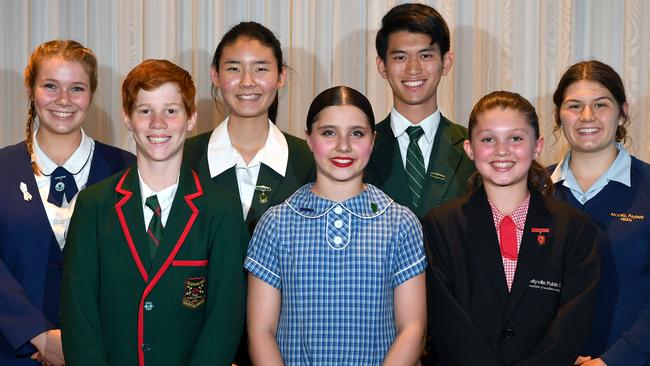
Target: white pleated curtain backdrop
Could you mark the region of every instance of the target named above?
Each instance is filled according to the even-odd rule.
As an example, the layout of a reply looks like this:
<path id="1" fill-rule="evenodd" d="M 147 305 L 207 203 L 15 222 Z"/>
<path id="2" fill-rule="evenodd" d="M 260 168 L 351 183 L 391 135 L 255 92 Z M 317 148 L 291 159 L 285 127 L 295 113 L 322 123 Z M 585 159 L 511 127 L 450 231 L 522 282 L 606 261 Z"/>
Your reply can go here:
<path id="1" fill-rule="evenodd" d="M 364 92 L 372 102 L 377 120 L 383 120 L 392 105 L 390 90 L 376 70 L 374 40 L 382 16 L 391 7 L 404 1 L 372 0 L 86 0 L 0 0 L 1 41 L 0 66 L 0 113 L 3 123 L 0 147 L 22 140 L 27 106 L 22 75 L 28 56 L 36 45 L 54 38 L 76 39 L 96 52 L 100 66 L 100 82 L 85 129 L 93 138 L 134 151 L 133 140 L 121 123 L 120 98 L 121 82 L 130 69 L 146 58 L 166 58 L 191 71 L 197 87 L 199 119 L 198 132 L 211 130 L 226 111 L 224 107 L 217 109 L 211 99 L 209 69 L 214 50 L 223 32 L 242 20 L 258 21 L 273 30 L 282 42 L 285 59 L 290 68 L 288 85 L 280 92 L 279 128 L 299 136 L 304 136 L 304 120 L 310 102 L 317 93 L 331 86 L 344 84 Z M 453 121 L 465 125 L 472 106 L 483 94 L 500 89 L 512 90 L 528 98 L 537 108 L 546 142 L 542 162 L 553 163 L 565 150 L 562 138 L 557 143 L 552 131 L 554 125 L 552 95 L 559 78 L 568 66 L 577 61 L 595 58 L 612 65 L 623 77 L 631 107 L 631 151 L 640 158 L 650 161 L 650 130 L 647 122 L 650 115 L 650 80 L 648 61 L 650 57 L 650 2 L 641 0 L 459 0 L 424 1 L 439 10 L 449 23 L 456 60 L 451 72 L 440 84 L 438 100 L 442 113 Z"/>

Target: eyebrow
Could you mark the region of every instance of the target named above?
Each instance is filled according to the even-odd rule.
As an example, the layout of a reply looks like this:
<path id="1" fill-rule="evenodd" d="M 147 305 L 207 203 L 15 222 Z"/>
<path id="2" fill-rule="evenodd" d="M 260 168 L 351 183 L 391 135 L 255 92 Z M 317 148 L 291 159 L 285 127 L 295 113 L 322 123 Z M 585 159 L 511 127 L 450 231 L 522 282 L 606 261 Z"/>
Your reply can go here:
<path id="1" fill-rule="evenodd" d="M 338 129 L 336 130 L 342 129 L 340 126 L 332 125 L 325 125 L 317 127 L 317 130 L 326 129 Z M 349 130 L 358 129 L 369 128 L 369 126 L 362 124 L 358 124 L 360 125 L 354 125 L 349 127 Z"/>
<path id="2" fill-rule="evenodd" d="M 267 64 L 271 64 L 271 61 L 265 60 L 256 60 L 252 63 L 257 64 L 262 64 L 266 65 Z M 224 64 L 242 64 L 242 62 L 237 60 L 228 60 L 224 61 Z"/>
<path id="3" fill-rule="evenodd" d="M 432 52 L 436 50 L 435 49 L 434 45 L 431 45 L 427 47 L 416 51 L 416 53 L 428 52 Z M 392 50 L 388 53 L 393 54 L 404 53 L 408 53 L 408 51 L 401 49 L 394 49 L 396 50 Z"/>
<path id="4" fill-rule="evenodd" d="M 56 79 L 48 78 L 44 79 L 40 82 L 51 82 L 60 83 L 60 81 Z M 73 84 L 78 84 L 86 86 L 89 84 L 83 81 L 74 81 L 70 83 Z"/>
<path id="5" fill-rule="evenodd" d="M 607 100 L 614 102 L 615 101 L 611 98 L 607 96 L 603 96 L 593 99 L 594 101 Z M 564 103 L 575 102 L 579 102 L 581 103 L 583 101 L 576 99 L 568 99 L 564 101 Z"/>

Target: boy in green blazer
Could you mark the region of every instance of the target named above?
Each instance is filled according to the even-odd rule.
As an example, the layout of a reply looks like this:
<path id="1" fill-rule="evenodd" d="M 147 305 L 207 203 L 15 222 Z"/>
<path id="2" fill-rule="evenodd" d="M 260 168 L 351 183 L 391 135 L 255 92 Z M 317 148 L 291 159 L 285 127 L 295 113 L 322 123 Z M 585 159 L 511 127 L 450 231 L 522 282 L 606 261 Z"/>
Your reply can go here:
<path id="1" fill-rule="evenodd" d="M 236 198 L 212 184 L 206 183 L 192 170 L 182 163 L 183 146 L 186 135 L 196 124 L 195 88 L 188 72 L 166 60 L 146 60 L 129 73 L 122 87 L 124 123 L 133 134 L 137 149 L 137 164 L 82 192 L 72 219 L 66 245 L 62 303 L 62 336 L 67 365 L 230 365 L 244 327 L 245 279 L 242 265 L 248 236 Z"/>
<path id="2" fill-rule="evenodd" d="M 376 36 L 377 62 L 378 71 L 388 82 L 392 90 L 394 106 L 389 116 L 377 125 L 376 139 L 372 156 L 366 168 L 366 180 L 381 189 L 399 203 L 408 207 L 421 218 L 432 208 L 464 193 L 467 179 L 474 171 L 474 167 L 464 153 L 462 144 L 467 137 L 466 128 L 449 121 L 441 114 L 437 104 L 437 88 L 442 77 L 448 74 L 453 64 L 454 54 L 450 50 L 450 35 L 446 22 L 436 10 L 424 4 L 402 4 L 391 9 L 382 19 L 382 26 Z"/>

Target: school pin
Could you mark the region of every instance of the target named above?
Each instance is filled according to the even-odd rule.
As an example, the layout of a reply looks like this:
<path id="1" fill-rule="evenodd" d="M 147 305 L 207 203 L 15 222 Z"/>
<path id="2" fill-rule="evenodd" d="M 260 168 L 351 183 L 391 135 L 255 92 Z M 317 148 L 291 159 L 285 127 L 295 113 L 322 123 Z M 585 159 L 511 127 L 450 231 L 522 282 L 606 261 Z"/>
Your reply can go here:
<path id="1" fill-rule="evenodd" d="M 446 181 L 446 177 L 444 174 L 436 172 L 430 172 L 429 174 L 431 178 L 444 182 Z"/>
<path id="2" fill-rule="evenodd" d="M 62 180 L 66 178 L 65 176 L 58 176 L 54 178 L 58 181 L 57 182 L 55 185 L 55 190 L 58 192 L 60 192 L 64 190 L 65 188 L 65 184 Z"/>
<path id="3" fill-rule="evenodd" d="M 268 203 L 268 196 L 267 192 L 271 192 L 271 188 L 267 186 L 263 185 L 258 185 L 255 187 L 255 191 L 259 192 L 258 197 L 260 204 L 264 204 Z"/>
<path id="4" fill-rule="evenodd" d="M 32 200 L 32 196 L 27 190 L 27 188 L 26 183 L 22 182 L 20 182 L 19 187 L 20 191 L 23 193 L 23 197 L 25 201 L 30 201 Z"/>
<path id="5" fill-rule="evenodd" d="M 551 232 L 549 228 L 532 228 L 530 232 L 537 233 L 537 242 L 539 246 L 542 246 L 546 244 L 546 235 Z"/>
<path id="6" fill-rule="evenodd" d="M 375 213 L 378 211 L 378 207 L 377 203 L 373 202 L 370 205 L 372 212 Z"/>

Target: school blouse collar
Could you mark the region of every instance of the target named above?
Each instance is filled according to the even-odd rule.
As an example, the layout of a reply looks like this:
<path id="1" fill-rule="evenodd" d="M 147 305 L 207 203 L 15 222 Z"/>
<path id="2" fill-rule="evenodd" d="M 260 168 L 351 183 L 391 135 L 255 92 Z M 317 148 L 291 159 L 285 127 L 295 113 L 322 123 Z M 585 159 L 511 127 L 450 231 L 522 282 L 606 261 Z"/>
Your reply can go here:
<path id="1" fill-rule="evenodd" d="M 62 166 L 71 173 L 79 172 L 88 164 L 88 160 L 92 158 L 90 155 L 94 147 L 94 142 L 91 138 L 87 136 L 83 129 L 81 129 L 81 139 L 79 147 L 75 151 L 64 163 Z M 50 175 L 58 166 L 55 162 L 50 159 L 41 148 L 36 137 L 38 132 L 38 128 L 34 133 L 33 138 L 34 152 L 36 155 L 38 163 L 42 173 L 45 175 Z"/>
<path id="2" fill-rule="evenodd" d="M 310 218 L 317 218 L 326 214 L 331 210 L 340 208 L 360 218 L 369 219 L 380 215 L 393 203 L 392 199 L 371 184 L 368 184 L 365 190 L 359 194 L 349 199 L 342 202 L 336 202 L 318 196 L 311 191 L 311 189 L 314 183 L 308 183 L 300 188 L 290 197 L 286 201 L 288 206 L 299 215 Z"/>
<path id="3" fill-rule="evenodd" d="M 605 173 L 598 180 L 604 179 L 606 182 L 615 181 L 630 187 L 631 185 L 631 156 L 625 147 L 620 143 L 616 143 L 616 147 L 618 151 L 617 157 Z M 551 176 L 552 183 L 563 182 L 563 185 L 569 188 L 575 188 L 579 186 L 575 177 L 570 169 L 569 164 L 571 156 L 570 150 L 556 166 Z"/>
<path id="4" fill-rule="evenodd" d="M 227 128 L 229 121 L 229 116 L 214 129 L 210 137 L 207 150 L 207 155 L 208 165 L 211 177 L 217 176 L 237 164 L 240 155 L 232 145 Z M 289 151 L 286 139 L 278 127 L 269 120 L 269 131 L 265 144 L 256 155 L 251 163 L 255 161 L 266 165 L 279 174 L 284 177 L 287 169 Z"/>

